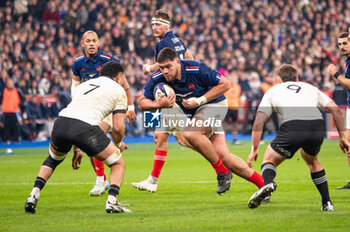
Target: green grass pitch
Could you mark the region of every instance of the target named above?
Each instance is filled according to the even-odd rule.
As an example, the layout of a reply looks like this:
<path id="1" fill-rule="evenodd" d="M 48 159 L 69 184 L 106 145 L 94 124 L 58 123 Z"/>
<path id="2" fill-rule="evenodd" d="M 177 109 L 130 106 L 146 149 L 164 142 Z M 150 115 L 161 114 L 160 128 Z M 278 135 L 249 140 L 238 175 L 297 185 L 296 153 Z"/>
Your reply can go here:
<path id="1" fill-rule="evenodd" d="M 233 177 L 230 191 L 220 197 L 216 192 L 217 183 L 215 173 L 207 161 L 199 154 L 189 149 L 183 148 L 176 144 L 169 144 L 168 157 L 159 181 L 157 193 L 142 192 L 132 188 L 131 182 L 143 180 L 149 175 L 153 162 L 154 144 L 140 144 L 130 145 L 128 150 L 123 153 L 126 163 L 126 173 L 118 200 L 125 204 L 130 204 L 131 214 L 106 214 L 105 209 L 106 194 L 100 197 L 91 197 L 87 195 L 95 180 L 95 176 L 87 156 L 83 158 L 81 168 L 75 172 L 71 167 L 71 155 L 59 166 L 41 193 L 35 215 L 24 214 L 24 203 L 31 190 L 40 165 L 48 154 L 48 148 L 32 149 L 14 149 L 14 155 L 0 155 L 0 231 L 257 231 L 261 232 L 266 231 L 349 231 L 350 201 L 350 190 L 336 190 L 336 186 L 342 186 L 350 180 L 350 170 L 347 163 L 346 155 L 342 154 L 336 141 L 325 140 L 319 158 L 326 170 L 332 200 L 336 208 L 335 212 L 322 212 L 320 196 L 310 177 L 309 172 L 298 152 L 292 160 L 288 160 L 278 168 L 276 180 L 278 187 L 269 204 L 262 204 L 259 208 L 251 210 L 247 206 L 247 202 L 251 195 L 257 190 L 256 186 L 236 176 Z M 246 141 L 240 146 L 229 145 L 231 152 L 246 160 L 250 150 L 250 142 Z M 259 173 L 263 154 L 267 145 L 260 147 L 260 156 L 254 167 Z"/>

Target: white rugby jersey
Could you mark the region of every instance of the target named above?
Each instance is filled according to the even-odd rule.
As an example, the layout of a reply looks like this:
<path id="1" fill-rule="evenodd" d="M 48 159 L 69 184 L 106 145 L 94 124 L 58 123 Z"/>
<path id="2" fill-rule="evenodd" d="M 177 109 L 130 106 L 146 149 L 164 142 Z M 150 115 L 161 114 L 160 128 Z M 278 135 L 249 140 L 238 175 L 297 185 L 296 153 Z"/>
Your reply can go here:
<path id="1" fill-rule="evenodd" d="M 272 112 L 276 112 L 282 115 L 283 119 L 282 123 L 287 121 L 294 120 L 309 120 L 322 119 L 322 116 L 319 110 L 324 110 L 327 104 L 332 100 L 318 89 L 310 84 L 302 82 L 296 82 L 288 81 L 290 82 L 281 83 L 274 86 L 267 91 L 264 96 L 259 106 L 258 111 L 266 113 L 269 117 Z"/>
<path id="2" fill-rule="evenodd" d="M 80 84 L 76 89 L 74 97 L 69 105 L 58 114 L 61 116 L 77 119 L 85 122 L 91 125 L 99 125 L 104 118 L 110 114 L 115 111 L 122 111 L 126 112 L 127 106 L 127 97 L 124 89 L 117 83 L 113 80 L 107 77 L 101 76 L 101 77 L 89 80 Z"/>

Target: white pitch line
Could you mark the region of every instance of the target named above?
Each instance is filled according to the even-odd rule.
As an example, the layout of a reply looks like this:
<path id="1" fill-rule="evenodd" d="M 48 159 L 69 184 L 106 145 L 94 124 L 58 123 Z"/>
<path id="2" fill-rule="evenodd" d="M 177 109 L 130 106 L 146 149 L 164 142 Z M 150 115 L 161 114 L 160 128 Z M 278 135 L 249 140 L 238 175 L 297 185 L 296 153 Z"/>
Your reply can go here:
<path id="1" fill-rule="evenodd" d="M 162 183 L 173 184 L 208 184 L 217 183 L 217 181 L 185 181 L 165 182 L 165 181 Z M 50 182 L 45 185 L 91 185 L 95 184 L 95 182 Z M 305 178 L 305 180 L 301 180 L 295 181 L 285 180 L 277 181 L 277 183 L 296 183 L 294 182 L 303 183 L 313 183 L 311 179 L 306 180 Z M 328 180 L 328 183 L 339 183 L 348 182 L 348 180 Z M 20 183 L 16 183 L 16 185 L 31 185 L 34 183 L 32 182 L 24 182 Z M 246 183 L 247 181 L 243 180 L 233 180 L 233 183 Z M 13 185 L 13 183 L 2 183 L 0 182 L 1 185 Z M 129 184 L 128 182 L 124 182 L 123 184 Z"/>

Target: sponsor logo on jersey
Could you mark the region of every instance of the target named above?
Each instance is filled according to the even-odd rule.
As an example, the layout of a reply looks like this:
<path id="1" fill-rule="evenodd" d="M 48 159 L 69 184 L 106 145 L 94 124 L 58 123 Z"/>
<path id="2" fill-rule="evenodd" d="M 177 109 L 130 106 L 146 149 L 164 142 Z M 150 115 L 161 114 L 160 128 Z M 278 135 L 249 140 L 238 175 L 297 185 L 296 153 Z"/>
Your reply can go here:
<path id="1" fill-rule="evenodd" d="M 98 74 L 88 74 L 89 77 L 92 78 L 96 75 Z"/>

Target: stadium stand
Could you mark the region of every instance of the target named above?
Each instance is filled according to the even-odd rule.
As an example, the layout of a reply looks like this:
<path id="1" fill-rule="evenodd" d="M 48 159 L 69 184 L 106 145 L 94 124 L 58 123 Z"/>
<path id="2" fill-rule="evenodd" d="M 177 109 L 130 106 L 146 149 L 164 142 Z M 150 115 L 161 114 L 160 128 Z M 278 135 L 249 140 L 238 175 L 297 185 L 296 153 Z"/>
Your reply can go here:
<path id="1" fill-rule="evenodd" d="M 303 81 L 308 82 L 331 94 L 335 89 L 338 97 L 343 89 L 327 75 L 325 70 L 330 61 L 345 68 L 344 61 L 337 50 L 337 33 L 347 30 L 347 24 L 350 20 L 350 1 L 307 0 L 291 1 L 265 0 L 229 1 L 207 0 L 194 1 L 184 0 L 162 1 L 129 1 L 115 0 L 111 1 L 93 0 L 51 0 L 15 1 L 0 1 L 0 74 L 0 93 L 1 97 L 8 77 L 13 79 L 18 90 L 29 99 L 33 95 L 45 96 L 50 99 L 60 96 L 59 107 L 70 99 L 66 91 L 72 76 L 71 67 L 75 59 L 81 55 L 80 38 L 84 31 L 91 29 L 97 32 L 101 41 L 101 50 L 113 55 L 121 60 L 124 65 L 135 99 L 147 80 L 142 73 L 141 66 L 147 58 L 154 59 L 155 40 L 152 38 L 151 17 L 156 10 L 162 8 L 167 10 L 172 19 L 172 27 L 175 33 L 181 37 L 197 60 L 207 63 L 211 67 L 218 70 L 225 75 L 238 75 L 242 88 L 242 99 L 255 99 L 256 91 L 252 91 L 257 86 L 251 80 L 256 81 L 256 75 L 261 81 L 281 63 L 290 63 L 298 67 L 299 75 Z M 26 103 L 23 103 L 19 115 L 22 121 L 27 120 L 25 110 Z"/>

